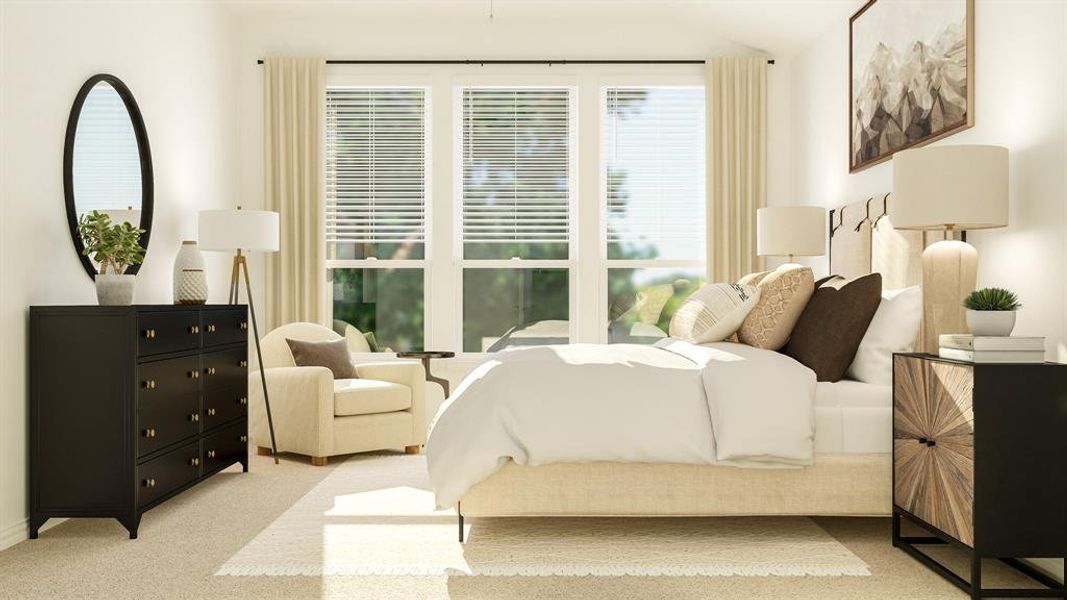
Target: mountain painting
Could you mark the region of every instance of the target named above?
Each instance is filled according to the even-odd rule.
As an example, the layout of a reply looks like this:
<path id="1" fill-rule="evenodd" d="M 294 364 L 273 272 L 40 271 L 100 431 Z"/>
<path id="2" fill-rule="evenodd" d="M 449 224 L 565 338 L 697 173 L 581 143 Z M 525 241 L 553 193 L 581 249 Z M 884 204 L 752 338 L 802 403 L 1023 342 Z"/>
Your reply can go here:
<path id="1" fill-rule="evenodd" d="M 973 50 L 973 0 L 871 0 L 850 18 L 850 171 L 854 172 L 889 159 L 896 151 L 924 144 L 971 126 L 973 122 L 974 57 Z"/>

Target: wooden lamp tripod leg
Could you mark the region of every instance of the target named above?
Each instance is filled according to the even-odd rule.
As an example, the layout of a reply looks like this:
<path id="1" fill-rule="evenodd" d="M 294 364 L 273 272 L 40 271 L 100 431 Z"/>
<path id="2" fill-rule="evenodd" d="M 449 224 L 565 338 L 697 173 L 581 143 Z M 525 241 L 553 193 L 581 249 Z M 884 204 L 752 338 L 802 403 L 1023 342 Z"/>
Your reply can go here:
<path id="1" fill-rule="evenodd" d="M 269 401 L 265 372 L 263 365 L 257 321 L 255 313 L 249 274 L 246 257 L 238 251 L 234 258 L 233 270 L 231 284 L 231 291 L 232 303 L 236 304 L 239 296 L 239 286 L 240 270 L 243 268 L 249 310 L 252 323 L 257 358 L 263 391 L 266 412 L 271 440 L 271 448 L 275 464 L 279 464 L 272 414 Z"/>

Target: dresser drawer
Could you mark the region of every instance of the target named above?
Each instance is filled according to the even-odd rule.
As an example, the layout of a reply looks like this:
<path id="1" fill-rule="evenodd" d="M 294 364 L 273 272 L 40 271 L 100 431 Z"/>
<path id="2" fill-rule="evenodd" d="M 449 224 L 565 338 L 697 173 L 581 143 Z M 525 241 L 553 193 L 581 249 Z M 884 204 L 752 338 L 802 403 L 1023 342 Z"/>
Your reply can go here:
<path id="1" fill-rule="evenodd" d="M 138 456 L 143 456 L 199 433 L 201 423 L 199 394 L 195 393 L 176 396 L 163 396 L 139 401 L 138 417 Z"/>
<path id="2" fill-rule="evenodd" d="M 143 506 L 195 480 L 200 476 L 201 468 L 197 442 L 193 442 L 157 458 L 137 466 L 138 507 Z"/>
<path id="3" fill-rule="evenodd" d="M 201 331 L 199 311 L 188 311 L 160 312 L 143 312 L 138 314 L 138 352 L 140 356 L 194 349 L 199 347 Z"/>
<path id="4" fill-rule="evenodd" d="M 209 346 L 245 342 L 248 337 L 248 322 L 246 309 L 243 307 L 237 308 L 203 310 L 202 317 L 203 346 Z"/>
<path id="5" fill-rule="evenodd" d="M 137 396 L 139 404 L 146 401 L 153 401 L 160 398 L 170 398 L 194 394 L 199 391 L 201 377 L 199 356 L 189 356 L 180 358 L 144 363 L 137 365 Z"/>
<path id="6" fill-rule="evenodd" d="M 247 377 L 247 352 L 245 347 L 202 354 L 202 375 L 203 387 L 204 391 L 236 387 L 246 385 Z"/>
<path id="7" fill-rule="evenodd" d="M 248 401 L 246 387 L 237 387 L 211 390 L 204 393 L 203 412 L 201 421 L 205 431 L 211 428 L 237 418 L 247 416 L 247 405 Z"/>
<path id="8" fill-rule="evenodd" d="M 227 426 L 215 433 L 205 436 L 201 443 L 203 472 L 207 474 L 247 457 L 247 421 L 242 420 L 232 425 Z"/>
<path id="9" fill-rule="evenodd" d="M 896 356 L 894 360 L 894 504 L 968 545 L 974 545 L 974 421 L 973 398 L 974 374 L 972 365 L 926 360 L 909 356 Z"/>

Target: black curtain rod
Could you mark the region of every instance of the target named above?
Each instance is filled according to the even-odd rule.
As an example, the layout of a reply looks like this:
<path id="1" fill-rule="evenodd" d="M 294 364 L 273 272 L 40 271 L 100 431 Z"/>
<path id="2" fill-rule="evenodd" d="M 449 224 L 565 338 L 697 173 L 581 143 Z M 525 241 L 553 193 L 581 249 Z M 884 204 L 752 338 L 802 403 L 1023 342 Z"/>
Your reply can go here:
<path id="1" fill-rule="evenodd" d="M 585 65 L 594 64 L 703 64 L 707 61 L 696 59 L 676 59 L 654 60 L 636 59 L 632 60 L 588 59 L 524 60 L 477 59 L 455 60 L 373 60 L 325 60 L 326 64 L 361 65 L 405 65 L 434 64 L 477 65 L 504 65 L 556 65 L 579 64 Z M 775 64 L 775 59 L 768 59 L 767 64 L 771 65 Z M 259 59 L 256 64 L 263 64 L 263 60 Z"/>

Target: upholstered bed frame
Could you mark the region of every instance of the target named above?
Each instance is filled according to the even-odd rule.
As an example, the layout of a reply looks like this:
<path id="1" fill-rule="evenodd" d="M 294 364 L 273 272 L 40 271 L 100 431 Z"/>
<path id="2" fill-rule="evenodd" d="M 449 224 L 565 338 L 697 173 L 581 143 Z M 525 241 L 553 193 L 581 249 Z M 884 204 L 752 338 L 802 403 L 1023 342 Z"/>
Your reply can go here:
<path id="1" fill-rule="evenodd" d="M 887 454 L 818 454 L 813 467 L 789 470 L 741 469 L 727 466 L 596 462 L 524 466 L 511 462 L 466 492 L 459 505 L 460 540 L 463 540 L 463 517 L 524 516 L 726 516 L 730 515 L 887 516 L 891 514 L 891 455 Z M 926 241 L 922 233 L 894 231 L 888 213 L 892 211 L 891 198 L 879 197 L 838 207 L 830 212 L 830 271 L 848 277 L 880 271 L 885 289 L 914 286 L 921 282 L 921 253 Z M 918 341 L 925 340 L 926 323 Z"/>

